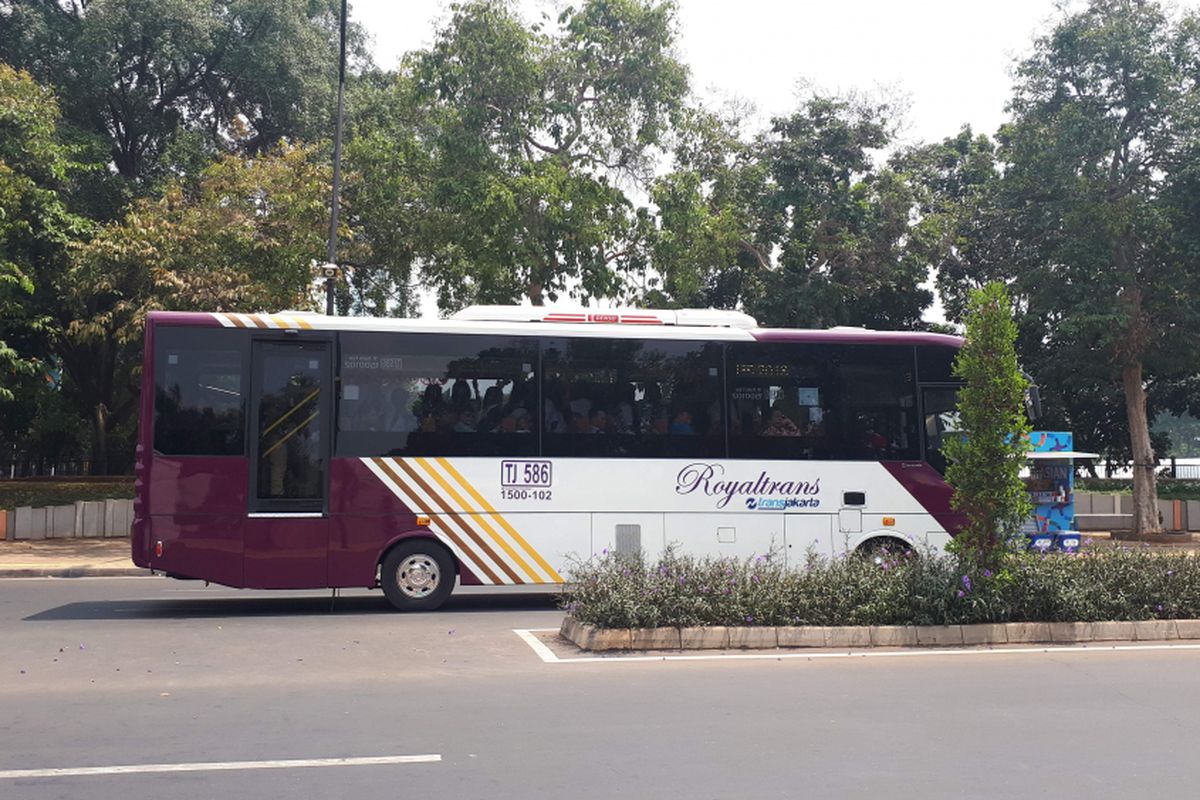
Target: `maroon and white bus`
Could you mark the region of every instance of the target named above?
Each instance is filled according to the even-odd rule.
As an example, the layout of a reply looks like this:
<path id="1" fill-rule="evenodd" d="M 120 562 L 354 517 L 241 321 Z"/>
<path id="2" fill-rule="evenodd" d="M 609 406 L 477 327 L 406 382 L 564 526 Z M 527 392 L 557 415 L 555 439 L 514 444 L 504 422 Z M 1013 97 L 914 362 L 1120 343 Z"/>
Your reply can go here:
<path id="1" fill-rule="evenodd" d="M 430 609 L 442 603 L 456 585 L 561 584 L 568 560 L 610 550 L 657 555 L 669 546 L 696 554 L 743 556 L 773 552 L 798 561 L 810 550 L 833 555 L 880 544 L 943 546 L 958 524 L 942 474 L 941 438 L 954 416 L 956 384 L 950 369 L 961 340 L 933 333 L 763 329 L 741 313 L 704 310 L 552 311 L 538 308 L 474 307 L 445 320 L 329 317 L 303 313 L 257 314 L 153 312 L 147 317 L 132 552 L 134 563 L 174 576 L 260 589 L 378 587 L 400 609 Z"/>

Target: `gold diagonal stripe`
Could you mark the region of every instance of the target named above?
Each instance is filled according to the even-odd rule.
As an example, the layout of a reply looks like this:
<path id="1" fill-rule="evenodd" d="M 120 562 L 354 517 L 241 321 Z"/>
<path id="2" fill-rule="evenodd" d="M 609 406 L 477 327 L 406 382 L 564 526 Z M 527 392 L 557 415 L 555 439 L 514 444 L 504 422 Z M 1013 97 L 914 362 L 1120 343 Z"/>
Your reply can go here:
<path id="1" fill-rule="evenodd" d="M 413 466 L 408 463 L 406 459 L 398 458 L 392 461 L 408 474 L 427 496 L 431 498 L 445 514 L 457 524 L 461 530 L 471 538 L 496 566 L 497 566 L 509 577 L 512 582 L 520 584 L 524 582 L 506 562 L 499 558 L 481 535 L 471 526 L 428 484 L 422 479 Z"/>
<path id="2" fill-rule="evenodd" d="M 290 416 L 305 405 L 310 400 L 320 392 L 320 386 L 300 401 L 268 427 L 261 432 L 260 439 L 265 436 Z"/>
<path id="3" fill-rule="evenodd" d="M 528 543 L 487 501 L 453 466 L 445 457 L 437 457 L 439 464 L 462 485 L 481 507 L 489 513 L 513 538 L 555 581 L 561 583 L 565 581 L 542 557 L 537 550 L 531 547 Z"/>
<path id="4" fill-rule="evenodd" d="M 268 315 L 268 319 L 281 329 L 291 329 L 293 326 L 290 320 L 280 315 Z"/>
<path id="5" fill-rule="evenodd" d="M 520 567 L 533 582 L 537 583 L 542 582 L 540 578 L 511 546 L 489 525 L 484 515 L 470 514 L 490 536 Z M 469 504 L 424 458 L 419 457 L 414 459 L 446 492 L 465 511 L 469 513 L 474 511 Z"/>
<path id="6" fill-rule="evenodd" d="M 418 511 L 435 519 L 439 516 L 432 512 L 406 482 L 393 468 L 388 459 L 380 458 L 371 459 L 409 498 Z M 478 569 L 495 584 L 503 583 L 498 577 L 477 554 L 469 547 L 446 525 L 438 525 L 445 534 L 471 562 L 472 567 Z"/>
<path id="7" fill-rule="evenodd" d="M 263 453 L 261 457 L 265 457 L 286 442 L 301 430 L 319 414 L 319 410 L 311 415 L 290 431 Z"/>

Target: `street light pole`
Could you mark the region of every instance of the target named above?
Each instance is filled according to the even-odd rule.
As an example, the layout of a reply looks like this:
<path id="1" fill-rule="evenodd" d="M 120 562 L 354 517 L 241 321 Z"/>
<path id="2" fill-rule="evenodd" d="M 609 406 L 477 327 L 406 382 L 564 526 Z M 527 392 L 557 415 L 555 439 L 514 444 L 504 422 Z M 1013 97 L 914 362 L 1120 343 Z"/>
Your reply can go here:
<path id="1" fill-rule="evenodd" d="M 338 222 L 340 183 L 340 166 L 343 120 L 346 54 L 347 0 L 341 0 L 340 35 L 339 76 L 333 160 L 332 197 L 327 261 L 331 265 L 336 265 L 337 228 Z M 326 314 L 331 316 L 335 314 L 334 299 L 335 277 L 331 276 L 326 279 Z"/>

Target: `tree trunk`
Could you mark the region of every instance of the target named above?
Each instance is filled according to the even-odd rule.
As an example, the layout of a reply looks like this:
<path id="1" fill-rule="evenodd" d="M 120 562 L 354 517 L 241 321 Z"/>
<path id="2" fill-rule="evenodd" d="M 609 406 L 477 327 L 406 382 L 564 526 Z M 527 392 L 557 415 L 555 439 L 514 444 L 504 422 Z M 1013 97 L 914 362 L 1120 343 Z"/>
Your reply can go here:
<path id="1" fill-rule="evenodd" d="M 527 296 L 530 300 L 533 306 L 540 306 L 544 305 L 544 285 L 540 282 L 531 280 L 527 283 L 526 292 Z"/>
<path id="2" fill-rule="evenodd" d="M 1140 535 L 1161 533 L 1162 529 L 1159 520 L 1157 506 L 1156 471 L 1157 461 L 1151 445 L 1146 405 L 1146 397 L 1143 381 L 1143 368 L 1141 359 L 1129 361 L 1123 368 L 1122 376 L 1131 441 L 1131 451 L 1133 459 L 1133 518 L 1134 532 Z"/>
<path id="3" fill-rule="evenodd" d="M 108 475 L 108 461 L 107 440 L 109 416 L 108 409 L 102 402 L 94 407 L 93 422 L 93 440 L 91 474 L 96 475 Z"/>

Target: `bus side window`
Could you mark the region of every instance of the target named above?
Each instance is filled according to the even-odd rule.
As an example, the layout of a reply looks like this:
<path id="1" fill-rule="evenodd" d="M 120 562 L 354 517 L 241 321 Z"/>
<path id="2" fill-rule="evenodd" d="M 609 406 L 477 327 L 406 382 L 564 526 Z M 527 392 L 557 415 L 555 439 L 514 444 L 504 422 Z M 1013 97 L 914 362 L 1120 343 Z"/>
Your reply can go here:
<path id="1" fill-rule="evenodd" d="M 157 333 L 155 363 L 154 450 L 165 455 L 200 456 L 245 455 L 245 394 L 243 390 L 247 359 L 246 336 L 241 332 L 204 329 L 200 330 L 160 326 Z"/>
<path id="2" fill-rule="evenodd" d="M 814 459 L 830 457 L 837 431 L 836 390 L 828 347 L 808 344 L 732 344 L 728 351 L 730 424 L 729 429 L 730 458 L 790 459 Z"/>
<path id="3" fill-rule="evenodd" d="M 537 451 L 536 340 L 520 337 L 362 333 L 343 333 L 340 371 L 341 389 L 338 408 L 337 456 L 420 455 L 534 455 Z"/>
<path id="4" fill-rule="evenodd" d="M 543 453 L 548 456 L 572 456 L 650 458 L 683 457 L 721 457 L 724 453 L 724 414 L 721 396 L 721 347 L 715 343 L 591 337 L 543 339 Z"/>

